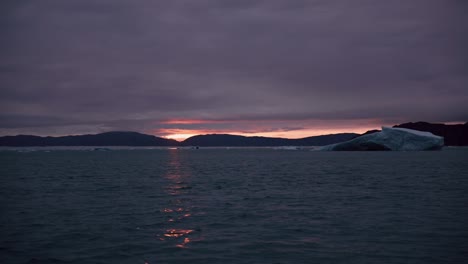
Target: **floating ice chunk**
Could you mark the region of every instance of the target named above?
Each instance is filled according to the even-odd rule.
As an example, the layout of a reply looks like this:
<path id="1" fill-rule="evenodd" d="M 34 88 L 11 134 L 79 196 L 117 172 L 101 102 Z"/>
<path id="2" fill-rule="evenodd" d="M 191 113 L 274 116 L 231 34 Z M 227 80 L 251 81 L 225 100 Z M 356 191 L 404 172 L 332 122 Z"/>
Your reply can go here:
<path id="1" fill-rule="evenodd" d="M 280 147 L 275 147 L 272 149 L 279 150 L 299 150 L 303 148 L 296 146 L 278 146 Z"/>
<path id="2" fill-rule="evenodd" d="M 443 137 L 437 136 L 429 132 L 425 132 L 402 128 L 398 128 L 382 127 L 382 131 L 371 134 L 361 136 L 345 142 L 324 146 L 318 150 L 341 151 L 355 151 L 378 150 L 409 151 L 436 150 L 440 149 L 444 146 L 444 141 Z"/>

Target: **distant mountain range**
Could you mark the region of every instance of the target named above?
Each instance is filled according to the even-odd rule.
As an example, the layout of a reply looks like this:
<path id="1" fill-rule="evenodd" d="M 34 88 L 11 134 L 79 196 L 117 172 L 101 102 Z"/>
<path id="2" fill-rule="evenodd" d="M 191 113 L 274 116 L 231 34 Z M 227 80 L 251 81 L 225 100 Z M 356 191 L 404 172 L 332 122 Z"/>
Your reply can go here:
<path id="1" fill-rule="evenodd" d="M 354 133 L 342 133 L 340 134 L 336 134 L 317 136 L 298 139 L 273 138 L 265 137 L 248 137 L 235 135 L 223 134 L 199 135 L 191 137 L 180 143 L 183 146 L 236 146 L 240 147 L 245 146 L 322 146 L 336 143 L 352 139 L 358 135 Z"/>
<path id="2" fill-rule="evenodd" d="M 9 136 L 0 137 L 0 146 L 176 146 L 180 143 L 175 140 L 167 139 L 139 133 L 135 132 L 107 132 L 105 133 L 90 135 L 64 136 L 60 137 L 43 137 L 27 135 Z"/>
<path id="3" fill-rule="evenodd" d="M 433 123 L 423 122 L 410 122 L 392 126 L 398 128 L 404 128 L 421 131 L 430 132 L 435 135 L 443 137 L 445 146 L 468 146 L 468 122 L 464 124 L 458 124 L 450 125 Z M 371 130 L 361 135 L 370 134 L 380 132 L 380 130 Z"/>
<path id="4" fill-rule="evenodd" d="M 107 132 L 102 134 L 53 137 L 44 137 L 28 135 L 8 136 L 0 137 L 0 146 L 22 147 L 29 146 L 198 146 L 202 147 L 209 146 L 233 146 L 237 147 L 254 146 L 322 146 L 346 141 L 354 138 L 360 136 L 360 134 L 350 133 L 345 133 L 317 136 L 309 137 L 298 139 L 273 138 L 267 137 L 248 137 L 235 135 L 223 134 L 198 135 L 189 138 L 181 142 L 174 140 L 133 132 Z M 434 124 L 424 122 L 408 123 L 393 126 L 423 131 L 427 131 L 445 138 L 445 145 L 450 146 L 468 146 L 468 123 L 457 125 Z M 366 134 L 375 132 L 379 130 L 374 130 L 364 133 Z"/>
<path id="5" fill-rule="evenodd" d="M 348 133 L 318 136 L 299 139 L 271 138 L 265 137 L 250 137 L 222 134 L 200 135 L 189 138 L 184 141 L 180 142 L 174 140 L 133 132 L 109 132 L 93 135 L 64 136 L 60 137 L 44 137 L 28 135 L 8 136 L 0 137 L 0 146 L 97 146 L 319 146 L 341 142 L 354 138 L 359 134 Z"/>
<path id="6" fill-rule="evenodd" d="M 423 122 L 412 122 L 393 126 L 395 127 L 406 128 L 421 131 L 426 131 L 439 136 L 444 137 L 444 142 L 446 146 L 468 146 L 468 122 L 464 124 L 447 125 L 443 124 L 438 124 Z"/>

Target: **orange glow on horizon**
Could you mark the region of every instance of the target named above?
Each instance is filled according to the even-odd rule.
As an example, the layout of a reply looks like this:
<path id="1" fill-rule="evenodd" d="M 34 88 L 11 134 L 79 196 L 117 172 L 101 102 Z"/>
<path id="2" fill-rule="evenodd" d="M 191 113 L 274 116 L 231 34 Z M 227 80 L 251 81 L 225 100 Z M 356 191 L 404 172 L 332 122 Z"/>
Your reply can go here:
<path id="1" fill-rule="evenodd" d="M 357 133 L 361 134 L 367 131 L 381 128 L 381 126 L 393 126 L 390 122 L 377 119 L 334 120 L 228 120 L 212 120 L 176 118 L 163 121 L 161 124 L 170 126 L 147 131 L 150 134 L 176 140 L 181 141 L 196 135 L 219 134 L 225 134 L 245 136 L 249 137 L 256 136 L 295 139 L 323 135 L 342 133 Z"/>
<path id="2" fill-rule="evenodd" d="M 160 122 L 163 126 L 148 132 L 156 136 L 160 136 L 178 141 L 183 141 L 188 138 L 198 135 L 215 134 L 227 134 L 251 137 L 253 136 L 282 138 L 295 139 L 322 135 L 342 133 L 357 133 L 361 134 L 374 129 L 380 129 L 382 125 L 386 125 L 393 126 L 387 121 L 376 119 L 332 120 L 316 120 L 312 119 L 302 120 L 286 120 L 280 119 L 274 120 L 224 119 L 201 119 L 179 118 L 173 118 Z"/>
<path id="3" fill-rule="evenodd" d="M 199 134 L 191 133 L 176 133 L 174 134 L 170 134 L 166 136 L 165 137 L 165 138 L 172 139 L 179 141 L 182 141 L 193 136 L 195 136 Z"/>
<path id="4" fill-rule="evenodd" d="M 152 133 L 156 135 L 161 134 L 165 134 L 164 138 L 173 139 L 178 141 L 182 141 L 190 137 L 198 135 L 215 134 L 227 134 L 244 136 L 251 137 L 255 136 L 264 137 L 274 137 L 281 138 L 296 139 L 314 136 L 342 133 L 356 133 L 361 134 L 367 131 L 375 129 L 380 129 L 380 126 L 370 125 L 365 126 L 353 127 L 327 128 L 309 128 L 287 131 L 258 132 L 250 132 L 230 130 L 203 130 L 181 129 L 161 129 Z"/>

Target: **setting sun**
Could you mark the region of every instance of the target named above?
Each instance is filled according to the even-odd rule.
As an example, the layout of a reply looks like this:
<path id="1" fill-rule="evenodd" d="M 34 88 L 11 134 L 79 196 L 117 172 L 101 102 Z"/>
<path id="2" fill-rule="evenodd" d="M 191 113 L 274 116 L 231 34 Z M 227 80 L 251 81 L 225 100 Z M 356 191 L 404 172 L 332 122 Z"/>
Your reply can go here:
<path id="1" fill-rule="evenodd" d="M 180 134 L 172 134 L 165 136 L 165 137 L 169 139 L 173 139 L 178 141 L 182 141 L 190 137 L 197 135 L 197 134 L 182 133 Z"/>

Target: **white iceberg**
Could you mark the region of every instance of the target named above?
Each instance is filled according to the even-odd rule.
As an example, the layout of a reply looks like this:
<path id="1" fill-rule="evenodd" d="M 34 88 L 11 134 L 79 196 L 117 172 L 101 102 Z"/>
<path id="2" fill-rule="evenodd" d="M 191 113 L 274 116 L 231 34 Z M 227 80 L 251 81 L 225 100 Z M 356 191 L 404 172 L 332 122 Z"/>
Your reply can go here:
<path id="1" fill-rule="evenodd" d="M 402 128 L 398 128 L 382 127 L 382 131 L 361 136 L 345 142 L 329 145 L 319 148 L 319 150 L 334 151 L 357 151 L 380 150 L 406 151 L 440 150 L 444 145 L 444 141 L 443 137 L 437 136 L 429 132 L 425 132 Z"/>

